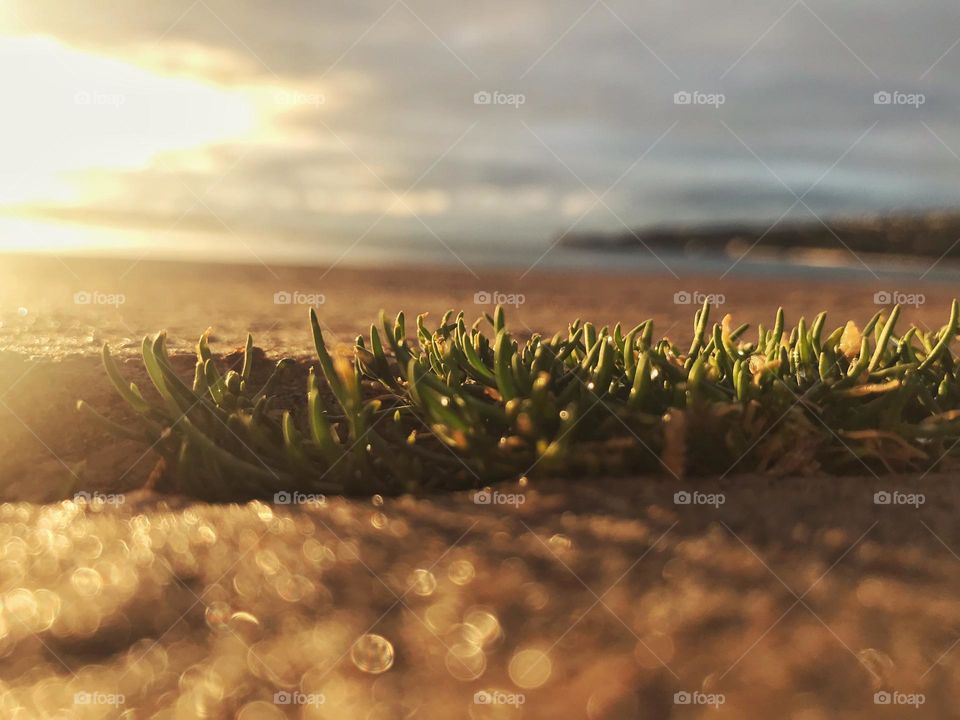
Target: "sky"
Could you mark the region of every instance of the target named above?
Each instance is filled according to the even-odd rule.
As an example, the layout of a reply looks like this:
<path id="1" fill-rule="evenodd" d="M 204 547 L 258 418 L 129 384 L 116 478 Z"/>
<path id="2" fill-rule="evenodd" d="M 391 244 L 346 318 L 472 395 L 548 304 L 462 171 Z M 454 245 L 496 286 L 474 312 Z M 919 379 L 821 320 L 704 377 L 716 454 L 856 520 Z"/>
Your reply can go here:
<path id="1" fill-rule="evenodd" d="M 801 220 L 893 210 L 954 207 L 960 173 L 960 4 L 946 0 L 844 0 L 679 0 L 657 3 L 622 0 L 492 0 L 470 4 L 424 0 L 266 1 L 176 0 L 160 3 L 118 3 L 112 0 L 0 0 L 0 247 L 174 245 L 192 232 L 219 237 L 239 253 L 271 253 L 288 242 L 345 258 L 381 247 L 481 248 L 493 254 L 513 245 L 547 247 L 565 234 L 700 222 Z"/>

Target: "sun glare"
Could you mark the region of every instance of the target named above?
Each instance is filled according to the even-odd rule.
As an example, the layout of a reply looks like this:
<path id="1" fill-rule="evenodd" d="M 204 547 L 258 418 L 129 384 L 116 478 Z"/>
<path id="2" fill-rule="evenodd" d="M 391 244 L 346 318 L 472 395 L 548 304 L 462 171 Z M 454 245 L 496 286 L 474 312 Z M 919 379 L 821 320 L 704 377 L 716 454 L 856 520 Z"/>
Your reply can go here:
<path id="1" fill-rule="evenodd" d="M 256 130 L 259 115 L 252 96 L 192 79 L 160 76 L 133 64 L 72 49 L 47 37 L 0 39 L 0 86 L 5 88 L 4 112 L 0 115 L 0 154 L 7 168 L 0 183 L 0 205 L 31 203 L 76 203 L 97 195 L 96 174 L 106 170 L 123 171 L 144 169 L 161 153 L 189 149 L 246 136 Z"/>

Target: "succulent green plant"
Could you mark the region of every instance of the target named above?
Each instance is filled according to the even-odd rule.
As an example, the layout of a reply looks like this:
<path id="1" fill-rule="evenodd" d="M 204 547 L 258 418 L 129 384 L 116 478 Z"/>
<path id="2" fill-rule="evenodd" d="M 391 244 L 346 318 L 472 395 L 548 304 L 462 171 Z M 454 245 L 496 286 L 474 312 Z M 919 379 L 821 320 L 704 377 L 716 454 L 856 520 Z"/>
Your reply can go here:
<path id="1" fill-rule="evenodd" d="M 251 387 L 256 354 L 248 335 L 241 371 L 221 371 L 204 334 L 199 342 L 192 386 L 173 371 L 163 332 L 142 342 L 143 363 L 156 392 L 148 399 L 135 385 L 126 383 L 107 346 L 102 350 L 106 372 L 122 397 L 143 419 L 142 431 L 118 425 L 80 401 L 80 408 L 116 435 L 150 442 L 163 457 L 179 491 L 215 500 L 267 495 L 282 490 L 353 494 L 416 492 L 473 487 L 532 474 L 724 474 L 733 470 L 777 473 L 895 471 L 927 468 L 948 460 L 960 436 L 960 370 L 949 345 L 960 330 L 960 306 L 954 300 L 948 324 L 932 332 L 913 327 L 897 335 L 900 307 L 874 316 L 860 332 L 852 322 L 825 334 L 826 313 L 788 330 L 781 309 L 771 330 L 759 327 L 755 340 L 746 340 L 747 326 L 729 328 L 729 316 L 711 326 L 709 304 L 696 311 L 692 340 L 682 346 L 655 337 L 652 320 L 629 329 L 600 327 L 578 319 L 550 339 L 536 334 L 521 342 L 509 332 L 502 307 L 468 325 L 463 313 L 447 312 L 433 330 L 418 316 L 414 339 L 409 339 L 403 313 L 390 322 L 384 314 L 347 356 L 330 353 L 315 311 L 309 315 L 320 368 L 308 371 L 305 403 L 279 392 L 294 361 L 281 359 L 262 388 Z"/>

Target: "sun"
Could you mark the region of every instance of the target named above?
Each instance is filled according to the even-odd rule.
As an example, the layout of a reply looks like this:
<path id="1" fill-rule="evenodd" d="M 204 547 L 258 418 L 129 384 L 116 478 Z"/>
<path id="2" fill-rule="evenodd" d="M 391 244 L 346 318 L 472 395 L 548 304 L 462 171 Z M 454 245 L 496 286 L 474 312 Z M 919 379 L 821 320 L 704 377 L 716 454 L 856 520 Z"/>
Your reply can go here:
<path id="1" fill-rule="evenodd" d="M 4 94 L 4 111 L 0 116 L 0 153 L 5 165 L 0 185 L 0 204 L 81 202 L 97 193 L 96 178 L 108 170 L 136 170 L 146 168 L 160 153 L 185 150 L 247 136 L 255 131 L 259 119 L 254 97 L 193 79 L 162 76 L 123 60 L 91 54 L 62 45 L 49 37 L 0 39 L 0 85 Z"/>

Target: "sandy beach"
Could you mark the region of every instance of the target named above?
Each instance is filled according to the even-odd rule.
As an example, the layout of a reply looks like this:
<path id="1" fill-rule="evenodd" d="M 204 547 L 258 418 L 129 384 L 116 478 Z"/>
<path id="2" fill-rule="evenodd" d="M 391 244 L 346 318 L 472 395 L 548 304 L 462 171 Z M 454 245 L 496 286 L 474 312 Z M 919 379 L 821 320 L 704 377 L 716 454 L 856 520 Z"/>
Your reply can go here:
<path id="1" fill-rule="evenodd" d="M 949 286 L 656 277 L 622 274 L 485 272 L 397 268 L 374 270 L 215 265 L 5 256 L 0 261 L 0 535 L 3 539 L 0 707 L 8 717 L 416 718 L 802 718 L 947 717 L 954 712 L 960 627 L 955 478 L 947 475 L 771 478 L 717 470 L 715 477 L 679 483 L 668 477 L 543 479 L 502 489 L 525 498 L 516 506 L 478 506 L 470 493 L 373 501 L 337 499 L 302 507 L 262 503 L 212 505 L 142 490 L 156 458 L 136 443 L 115 441 L 82 421 L 73 407 L 79 397 L 120 422 L 131 419 L 102 373 L 98 353 L 104 341 L 116 349 L 131 380 L 144 377 L 135 358 L 142 335 L 166 328 L 186 372 L 195 338 L 210 325 L 216 352 L 233 353 L 250 330 L 267 356 L 311 360 L 305 301 L 317 302 L 323 327 L 340 344 L 367 330 L 379 311 L 440 314 L 451 307 L 476 315 L 493 307 L 475 303 L 501 293 L 519 301 L 506 311 L 516 327 L 551 334 L 579 315 L 599 323 L 655 320 L 658 334 L 687 337 L 694 308 L 683 300 L 713 293 L 737 322 L 769 322 L 781 304 L 790 321 L 828 309 L 830 327 L 850 317 L 863 324 L 877 309 L 876 292 L 921 293 L 924 303 L 904 310 L 905 321 L 940 326 L 955 288 Z M 872 503 L 878 489 L 924 494 L 922 506 L 883 507 Z M 74 705 L 74 691 L 97 687 L 124 700 L 116 705 Z M 714 506 L 676 505 L 675 492 L 721 493 L 725 502 Z M 77 492 L 122 494 L 123 502 L 88 505 L 65 502 Z M 273 702 L 277 692 L 292 694 L 291 705 Z M 362 635 L 366 652 L 350 652 Z"/>
<path id="2" fill-rule="evenodd" d="M 960 242 L 957 3 L 681 1 L 657 5 L 610 0 L 492 0 L 467 6 L 436 0 L 357 2 L 186 0 L 158 3 L 0 1 L 0 720 L 791 720 L 960 719 Z"/>

